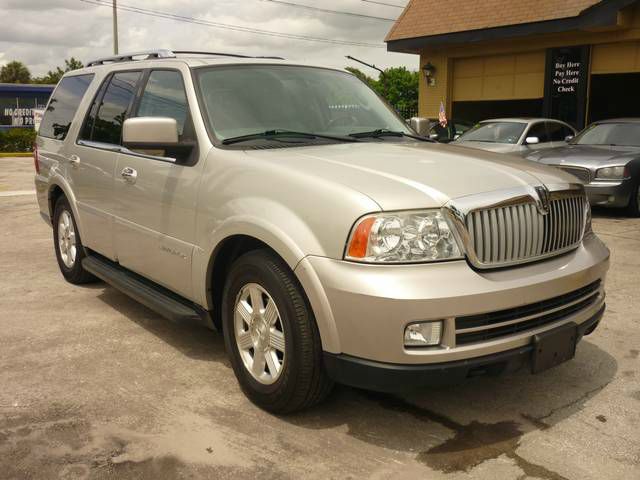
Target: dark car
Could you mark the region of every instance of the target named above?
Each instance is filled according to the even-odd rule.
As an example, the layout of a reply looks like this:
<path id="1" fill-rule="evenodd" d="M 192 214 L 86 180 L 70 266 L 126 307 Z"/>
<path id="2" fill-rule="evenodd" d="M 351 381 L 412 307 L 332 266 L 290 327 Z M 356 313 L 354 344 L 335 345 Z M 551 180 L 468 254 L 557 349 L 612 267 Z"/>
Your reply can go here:
<path id="1" fill-rule="evenodd" d="M 475 124 L 463 120 L 455 119 L 448 120 L 446 126 L 442 126 L 437 118 L 429 118 L 415 117 L 410 120 L 410 125 L 421 135 L 426 136 L 441 143 L 449 143 L 455 140 L 468 130 L 472 128 Z"/>
<path id="2" fill-rule="evenodd" d="M 584 130 L 566 146 L 532 153 L 527 159 L 554 166 L 572 174 L 584 183 L 591 205 L 626 208 L 632 216 L 640 216 L 640 193 L 639 189 L 640 177 L 640 118 L 630 118 L 626 119 L 612 119 L 593 123 Z"/>

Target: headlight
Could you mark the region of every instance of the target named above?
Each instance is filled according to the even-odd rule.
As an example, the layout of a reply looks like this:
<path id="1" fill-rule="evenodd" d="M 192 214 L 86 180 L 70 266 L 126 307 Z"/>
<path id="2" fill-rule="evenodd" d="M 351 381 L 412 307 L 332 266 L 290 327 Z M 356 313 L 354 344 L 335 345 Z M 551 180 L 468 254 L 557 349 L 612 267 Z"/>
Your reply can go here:
<path id="1" fill-rule="evenodd" d="M 458 245 L 449 222 L 440 210 L 381 213 L 368 215 L 358 220 L 354 226 L 348 241 L 345 259 L 369 263 L 417 263 L 462 258 L 461 250 Z"/>
<path id="2" fill-rule="evenodd" d="M 620 180 L 625 178 L 628 176 L 626 166 L 615 166 L 609 167 L 601 168 L 596 171 L 596 179 Z"/>

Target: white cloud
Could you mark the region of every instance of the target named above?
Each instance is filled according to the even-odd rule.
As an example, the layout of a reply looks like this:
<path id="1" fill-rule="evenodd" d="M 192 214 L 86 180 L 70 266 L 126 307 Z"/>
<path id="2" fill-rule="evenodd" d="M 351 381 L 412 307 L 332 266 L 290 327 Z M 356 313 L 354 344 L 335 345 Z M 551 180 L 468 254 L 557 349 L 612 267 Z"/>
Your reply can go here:
<path id="1" fill-rule="evenodd" d="M 112 51 L 112 32 L 111 11 L 109 7 L 92 5 L 78 0 L 0 0 L 0 17 L 4 26 L 0 30 L 0 64 L 16 59 L 26 63 L 34 75 L 40 75 L 72 56 L 85 62 L 93 58 L 110 55 Z M 389 53 L 383 48 L 337 45 L 246 33 L 181 22 L 119 10 L 119 43 L 121 52 L 160 48 L 183 50 L 212 50 L 257 55 L 277 55 L 292 59 L 343 67 L 349 65 L 358 66 L 345 59 L 344 55 L 351 55 L 383 67 L 403 65 L 415 70 L 418 64 L 418 56 Z M 259 0 L 197 0 L 177 2 L 173 0 L 118 0 L 122 6 L 132 6 L 215 22 L 293 34 L 383 45 L 383 39 L 391 26 L 390 22 L 310 11 Z M 331 9 L 395 18 L 402 10 L 365 3 L 358 0 L 288 0 L 297 3 Z"/>

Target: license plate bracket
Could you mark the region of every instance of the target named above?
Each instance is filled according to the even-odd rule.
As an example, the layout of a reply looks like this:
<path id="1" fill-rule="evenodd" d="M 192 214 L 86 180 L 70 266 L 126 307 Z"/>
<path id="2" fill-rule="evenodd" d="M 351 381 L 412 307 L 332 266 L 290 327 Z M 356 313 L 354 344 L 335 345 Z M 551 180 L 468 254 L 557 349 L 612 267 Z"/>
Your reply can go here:
<path id="1" fill-rule="evenodd" d="M 575 356 L 578 330 L 577 326 L 573 321 L 551 330 L 533 336 L 532 373 L 536 374 L 545 371 L 571 359 Z"/>

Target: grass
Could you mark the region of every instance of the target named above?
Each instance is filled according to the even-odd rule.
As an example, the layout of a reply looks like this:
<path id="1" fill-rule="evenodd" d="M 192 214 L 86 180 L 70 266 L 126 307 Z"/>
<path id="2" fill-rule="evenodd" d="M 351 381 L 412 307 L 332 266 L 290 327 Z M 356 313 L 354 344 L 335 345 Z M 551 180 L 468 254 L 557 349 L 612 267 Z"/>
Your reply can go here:
<path id="1" fill-rule="evenodd" d="M 33 157 L 33 152 L 16 152 L 14 153 L 0 152 L 0 158 L 13 157 Z"/>

